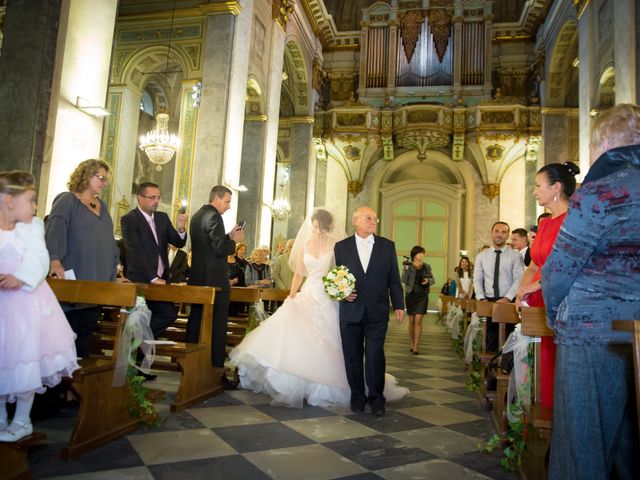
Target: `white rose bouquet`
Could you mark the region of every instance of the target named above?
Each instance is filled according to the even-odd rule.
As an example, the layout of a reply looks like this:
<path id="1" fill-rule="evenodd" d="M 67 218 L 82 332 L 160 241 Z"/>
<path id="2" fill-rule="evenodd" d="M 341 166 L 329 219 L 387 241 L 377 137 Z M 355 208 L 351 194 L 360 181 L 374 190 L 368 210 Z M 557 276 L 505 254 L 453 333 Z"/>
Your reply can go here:
<path id="1" fill-rule="evenodd" d="M 322 278 L 324 286 L 324 290 L 332 300 L 342 300 L 349 296 L 355 289 L 356 280 L 353 274 L 349 272 L 348 268 L 343 265 L 333 267 L 328 271 L 327 275 Z"/>

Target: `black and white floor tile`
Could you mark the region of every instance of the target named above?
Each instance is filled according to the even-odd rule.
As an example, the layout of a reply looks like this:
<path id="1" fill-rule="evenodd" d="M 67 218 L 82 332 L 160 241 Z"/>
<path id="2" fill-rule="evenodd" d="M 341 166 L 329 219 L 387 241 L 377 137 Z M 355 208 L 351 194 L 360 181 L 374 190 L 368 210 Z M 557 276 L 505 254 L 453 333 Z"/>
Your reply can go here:
<path id="1" fill-rule="evenodd" d="M 168 401 L 160 401 L 156 407 L 163 415 L 162 425 L 152 429 L 145 428 L 71 461 L 59 461 L 58 454 L 69 434 L 73 412 L 58 418 L 36 423 L 34 428 L 47 434 L 47 442 L 31 449 L 29 460 L 35 478 L 61 478 L 90 480 L 137 479 L 238 479 L 242 480 L 291 479 L 319 480 L 334 479 L 364 480 L 375 479 L 516 479 L 515 475 L 502 472 L 499 466 L 499 454 L 488 455 L 481 447 L 494 432 L 489 414 L 481 405 L 476 394 L 464 390 L 466 379 L 461 361 L 453 351 L 450 339 L 431 313 L 426 317 L 420 356 L 412 355 L 408 350 L 406 326 L 391 322 L 387 340 L 387 370 L 398 378 L 399 383 L 410 388 L 412 392 L 398 403 L 388 403 L 385 417 L 373 417 L 370 412 L 353 415 L 348 408 L 323 408 L 306 406 L 300 409 L 272 406 L 268 397 L 241 390 L 225 393 L 175 415 L 168 411 Z M 159 377 L 150 387 L 167 391 L 168 399 L 177 388 L 177 374 L 158 372 Z"/>

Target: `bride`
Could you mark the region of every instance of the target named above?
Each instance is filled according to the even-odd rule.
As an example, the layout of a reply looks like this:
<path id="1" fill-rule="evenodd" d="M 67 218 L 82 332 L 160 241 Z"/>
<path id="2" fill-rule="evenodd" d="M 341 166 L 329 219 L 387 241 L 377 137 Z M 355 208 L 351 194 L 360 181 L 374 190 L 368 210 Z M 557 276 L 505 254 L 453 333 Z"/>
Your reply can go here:
<path id="1" fill-rule="evenodd" d="M 231 363 L 237 366 L 241 387 L 271 396 L 274 404 L 301 408 L 305 399 L 309 405 L 325 407 L 335 405 L 349 405 L 351 396 L 346 374 L 341 344 L 338 309 L 338 302 L 331 300 L 324 291 L 322 278 L 334 264 L 333 253 L 335 243 L 346 236 L 334 233 L 334 216 L 326 209 L 316 208 L 303 224 L 297 236 L 288 262 L 294 274 L 290 294 L 280 308 L 257 328 L 250 332 L 236 348 L 230 352 Z M 408 389 L 396 386 L 396 379 L 387 373 L 384 394 L 387 401 L 397 400 L 408 394 Z M 298 291 L 306 276 L 302 289 Z"/>

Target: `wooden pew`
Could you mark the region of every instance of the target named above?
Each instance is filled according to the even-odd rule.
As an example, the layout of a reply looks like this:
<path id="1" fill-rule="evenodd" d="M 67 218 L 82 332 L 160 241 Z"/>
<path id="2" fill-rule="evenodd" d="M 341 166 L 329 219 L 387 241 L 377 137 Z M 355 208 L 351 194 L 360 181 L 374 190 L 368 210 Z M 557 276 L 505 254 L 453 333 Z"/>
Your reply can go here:
<path id="1" fill-rule="evenodd" d="M 509 375 L 497 369 L 496 374 L 497 385 L 492 408 L 492 416 L 496 430 L 501 437 L 505 435 L 508 425 L 508 421 L 506 415 L 506 399 L 508 391 Z M 517 324 L 520 320 L 515 304 L 511 303 L 494 303 L 492 311 L 492 321 L 499 324 L 499 345 L 504 345 L 506 338 L 506 324 Z"/>
<path id="2" fill-rule="evenodd" d="M 220 382 L 224 369 L 212 367 L 211 360 L 211 345 L 213 308 L 215 297 L 215 287 L 177 285 L 136 284 L 137 291 L 150 301 L 161 301 L 188 304 L 199 304 L 203 306 L 198 343 L 192 343 L 178 342 L 174 345 L 156 345 L 156 355 L 171 357 L 177 363 L 180 373 L 180 383 L 175 402 L 170 407 L 172 412 L 178 412 L 193 405 L 197 404 L 210 397 L 223 392 L 223 388 Z"/>
<path id="3" fill-rule="evenodd" d="M 80 362 L 81 368 L 74 373 L 70 386 L 79 400 L 79 412 L 68 446 L 61 451 L 61 459 L 70 459 L 133 431 L 139 427 L 140 419 L 130 416 L 128 408 L 134 403 L 128 384 L 118 387 L 112 387 L 113 376 L 118 352 L 120 334 L 126 318 L 125 308 L 129 308 L 135 305 L 136 293 L 136 286 L 132 284 L 78 280 L 62 280 L 49 278 L 48 282 L 57 298 L 61 302 L 91 304 L 105 306 L 116 306 L 122 308 L 117 315 L 117 327 L 112 359 L 83 358 Z"/>
<path id="4" fill-rule="evenodd" d="M 634 359 L 635 384 L 636 396 L 636 404 L 638 420 L 638 428 L 640 433 L 640 320 L 614 320 L 611 327 L 615 330 L 626 331 L 632 333 L 632 340 Z"/>
<path id="5" fill-rule="evenodd" d="M 553 420 L 553 409 L 548 407 L 541 407 L 540 403 L 541 369 L 541 343 L 537 341 L 534 348 L 535 353 L 533 378 L 534 398 L 534 403 L 531 407 L 530 422 L 533 427 L 527 437 L 527 446 L 523 460 L 522 470 L 527 478 L 546 478 L 547 474 L 548 457 Z M 521 334 L 533 337 L 553 337 L 553 331 L 547 326 L 545 309 L 540 307 L 523 307 L 521 317 Z"/>
<path id="6" fill-rule="evenodd" d="M 260 298 L 265 304 L 266 313 L 270 315 L 274 313 L 289 295 L 290 291 L 286 289 L 266 288 L 260 288 Z"/>
<path id="7" fill-rule="evenodd" d="M 27 479 L 31 479 L 31 473 L 28 462 L 28 452 L 30 447 L 46 439 L 46 435 L 39 432 L 34 433 L 15 442 L 10 443 L 0 442 L 0 466 L 1 464 L 0 478 L 10 480 Z"/>
<path id="8" fill-rule="evenodd" d="M 226 343 L 228 347 L 233 347 L 240 343 L 245 336 L 247 328 L 249 325 L 249 319 L 248 315 L 243 315 L 229 316 L 228 322 Z M 261 291 L 259 288 L 251 287 L 232 287 L 230 294 L 230 301 L 234 302 L 252 304 L 258 302 L 260 299 Z"/>
<path id="9" fill-rule="evenodd" d="M 486 337 L 487 329 L 487 325 L 486 318 L 493 316 L 493 308 L 494 302 L 482 301 L 478 301 L 476 304 L 476 313 L 481 318 L 482 326 L 482 333 L 481 350 L 477 354 L 480 361 L 480 388 L 479 393 L 481 401 L 493 400 L 493 394 L 489 395 L 490 398 L 487 397 L 487 392 L 485 386 L 486 373 L 490 362 L 497 352 L 493 352 L 487 351 Z"/>

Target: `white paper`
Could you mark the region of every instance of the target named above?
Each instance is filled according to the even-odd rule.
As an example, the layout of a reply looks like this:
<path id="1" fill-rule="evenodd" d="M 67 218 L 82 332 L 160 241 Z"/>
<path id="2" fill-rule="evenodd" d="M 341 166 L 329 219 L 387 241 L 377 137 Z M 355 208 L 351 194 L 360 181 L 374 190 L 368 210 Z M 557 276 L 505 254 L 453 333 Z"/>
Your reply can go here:
<path id="1" fill-rule="evenodd" d="M 71 269 L 64 272 L 64 278 L 68 280 L 76 280 L 76 277 L 74 272 L 73 269 Z"/>

